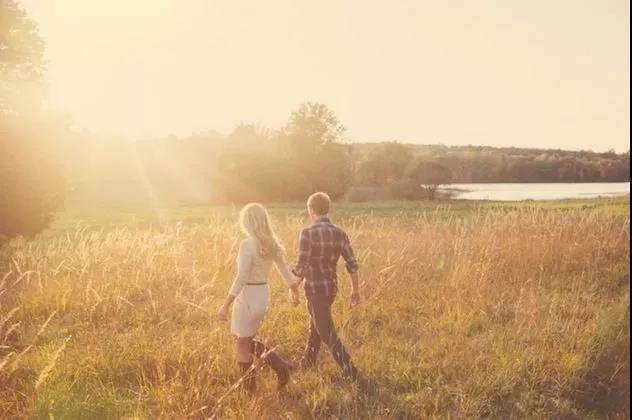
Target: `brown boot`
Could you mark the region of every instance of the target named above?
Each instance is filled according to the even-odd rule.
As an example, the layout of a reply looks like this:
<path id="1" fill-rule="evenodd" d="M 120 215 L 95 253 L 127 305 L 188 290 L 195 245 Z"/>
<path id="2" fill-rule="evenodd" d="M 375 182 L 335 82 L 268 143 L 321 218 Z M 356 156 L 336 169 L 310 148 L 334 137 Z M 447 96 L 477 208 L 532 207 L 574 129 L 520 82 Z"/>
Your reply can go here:
<path id="1" fill-rule="evenodd" d="M 252 366 L 252 362 L 243 363 L 245 362 L 239 362 L 239 364 L 243 379 L 242 378 L 242 383 L 245 390 L 253 394 L 256 390 L 256 381 L 255 372 L 250 370 L 251 366 Z"/>
<path id="2" fill-rule="evenodd" d="M 290 373 L 293 367 L 273 351 L 268 351 L 268 348 L 262 342 L 254 340 L 253 343 L 253 353 L 258 357 L 263 357 L 264 362 L 276 373 L 277 377 L 278 389 L 281 390 L 286 386 L 290 378 Z"/>

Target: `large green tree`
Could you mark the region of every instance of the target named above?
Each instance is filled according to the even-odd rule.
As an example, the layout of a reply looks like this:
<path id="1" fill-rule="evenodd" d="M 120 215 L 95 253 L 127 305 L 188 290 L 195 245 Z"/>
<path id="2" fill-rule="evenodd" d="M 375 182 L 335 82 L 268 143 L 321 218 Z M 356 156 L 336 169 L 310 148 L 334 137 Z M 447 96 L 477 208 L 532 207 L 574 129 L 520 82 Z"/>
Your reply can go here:
<path id="1" fill-rule="evenodd" d="M 20 114 L 31 113 L 36 110 L 41 103 L 44 93 L 42 78 L 45 70 L 43 57 L 44 49 L 44 43 L 38 33 L 37 26 L 33 21 L 28 18 L 24 10 L 13 0 L 0 0 L 0 112 L 7 114 Z"/>
<path id="2" fill-rule="evenodd" d="M 344 144 L 345 138 L 345 128 L 340 122 L 333 110 L 323 104 L 307 102 L 300 105 L 291 115 L 288 123 L 283 131 L 287 145 L 286 152 L 291 175 L 287 178 L 293 180 L 295 184 L 290 199 L 302 199 L 307 195 L 319 190 L 328 192 L 332 198 L 337 198 L 342 196 L 352 183 L 352 164 L 348 146 Z"/>
<path id="3" fill-rule="evenodd" d="M 232 202 L 302 200 L 315 191 L 326 191 L 334 198 L 343 196 L 352 182 L 352 164 L 348 146 L 343 143 L 344 130 L 333 111 L 324 105 L 315 103 L 305 103 L 292 113 L 286 126 L 277 131 L 268 131 L 251 124 L 240 125 L 229 135 L 220 148 L 213 166 L 213 182 L 215 195 L 221 200 Z"/>
<path id="4" fill-rule="evenodd" d="M 14 0 L 0 0 L 0 240 L 19 235 L 33 235 L 47 226 L 53 213 L 60 205 L 63 194 L 63 184 L 60 172 L 54 161 L 51 145 L 51 139 L 57 131 L 42 108 L 44 93 L 42 78 L 44 71 L 43 42 L 38 34 L 36 26 Z"/>
<path id="5" fill-rule="evenodd" d="M 295 144 L 304 150 L 310 148 L 315 149 L 326 144 L 333 143 L 342 143 L 346 129 L 339 121 L 334 112 L 324 104 L 307 102 L 300 105 L 291 115 L 285 130 L 288 136 L 296 141 Z"/>

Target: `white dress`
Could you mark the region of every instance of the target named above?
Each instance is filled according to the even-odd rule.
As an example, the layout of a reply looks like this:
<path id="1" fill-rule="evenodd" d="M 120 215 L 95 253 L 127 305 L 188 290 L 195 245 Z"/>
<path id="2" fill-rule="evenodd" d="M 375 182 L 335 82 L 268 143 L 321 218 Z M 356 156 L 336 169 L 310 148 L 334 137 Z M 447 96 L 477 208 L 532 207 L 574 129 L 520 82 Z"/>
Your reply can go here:
<path id="1" fill-rule="evenodd" d="M 281 256 L 274 259 L 263 259 L 259 253 L 258 242 L 255 238 L 248 238 L 241 242 L 237 259 L 237 273 L 229 293 L 236 298 L 232 309 L 231 324 L 231 333 L 239 337 L 254 337 L 261 326 L 270 304 L 270 292 L 267 283 L 269 273 L 274 262 L 288 287 L 296 281 Z"/>

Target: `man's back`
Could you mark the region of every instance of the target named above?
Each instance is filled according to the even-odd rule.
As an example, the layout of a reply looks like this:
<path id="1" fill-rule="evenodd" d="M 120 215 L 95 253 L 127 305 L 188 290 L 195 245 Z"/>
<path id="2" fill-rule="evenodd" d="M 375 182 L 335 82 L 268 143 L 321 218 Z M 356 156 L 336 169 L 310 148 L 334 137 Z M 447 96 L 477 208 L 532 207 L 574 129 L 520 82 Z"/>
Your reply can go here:
<path id="1" fill-rule="evenodd" d="M 307 209 L 314 224 L 301 232 L 299 242 L 299 258 L 294 271 L 295 275 L 305 280 L 305 290 L 308 311 L 310 316 L 309 335 L 304 355 L 301 362 L 301 366 L 310 366 L 316 363 L 321 342 L 325 342 L 329 348 L 333 357 L 341 368 L 344 377 L 354 380 L 358 378 L 358 372 L 337 333 L 331 312 L 331 308 L 337 292 L 337 279 L 336 268 L 338 260 L 342 256 L 346 263 L 347 270 L 350 274 L 351 286 L 350 302 L 353 306 L 359 302 L 358 277 L 358 264 L 347 234 L 341 229 L 333 225 L 327 216 L 329 212 L 331 201 L 326 193 L 318 192 L 311 195 L 307 201 Z"/>
<path id="2" fill-rule="evenodd" d="M 340 257 L 344 258 L 348 273 L 355 273 L 359 267 L 347 234 L 343 230 L 332 224 L 328 218 L 322 217 L 314 222 L 312 226 L 303 230 L 300 235 L 298 263 L 294 271 L 296 275 L 305 279 L 305 286 L 306 293 L 319 294 L 330 296 L 335 294 L 337 290 L 337 263 Z"/>

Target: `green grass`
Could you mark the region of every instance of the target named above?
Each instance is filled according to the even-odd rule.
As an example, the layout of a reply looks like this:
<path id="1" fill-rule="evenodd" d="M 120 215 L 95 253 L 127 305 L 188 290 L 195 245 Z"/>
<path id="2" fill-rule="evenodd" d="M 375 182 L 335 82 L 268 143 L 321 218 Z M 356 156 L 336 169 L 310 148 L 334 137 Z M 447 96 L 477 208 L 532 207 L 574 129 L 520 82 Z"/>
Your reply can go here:
<path id="1" fill-rule="evenodd" d="M 368 214 L 376 216 L 398 216 L 415 217 L 421 213 L 433 213 L 450 216 L 467 216 L 481 211 L 500 210 L 504 211 L 538 209 L 554 211 L 594 210 L 621 215 L 629 214 L 630 196 L 622 198 L 614 198 L 575 200 L 529 201 L 520 202 L 464 201 L 453 200 L 432 202 L 424 201 L 387 201 L 360 203 L 342 202 L 336 203 L 334 213 L 343 216 L 350 216 L 356 214 Z M 101 226 L 127 224 L 153 223 L 176 221 L 202 222 L 214 217 L 233 217 L 239 210 L 239 205 L 213 205 L 185 206 L 154 209 L 148 206 L 101 206 L 79 201 L 74 201 L 67 204 L 66 209 L 56 215 L 53 224 L 47 233 L 74 228 L 78 225 L 87 226 Z M 273 203 L 266 204 L 272 214 L 283 216 L 306 216 L 305 203 Z"/>
<path id="2" fill-rule="evenodd" d="M 340 332 L 367 381 L 361 387 L 340 381 L 330 356 L 323 350 L 320 370 L 297 371 L 286 393 L 276 394 L 272 372 L 260 371 L 260 391 L 253 397 L 229 388 L 239 377 L 226 324 L 213 316 L 232 281 L 238 233 L 235 207 L 180 207 L 154 212 L 146 208 L 92 209 L 72 205 L 47 232 L 30 241 L 16 240 L 0 252 L 0 418 L 209 418 L 396 418 L 612 418 L 629 416 L 629 198 L 521 203 L 422 202 L 336 203 L 333 218 L 348 230 L 356 247 L 362 268 L 363 303 L 352 310 L 345 304 L 346 279 L 341 279 L 342 291 L 333 308 Z M 290 359 L 299 358 L 307 331 L 306 308 L 289 306 L 277 273 L 271 278 L 273 306 L 260 335 Z M 288 248 L 288 260 L 294 260 L 297 232 L 307 223 L 302 204 L 270 205 L 276 229 Z"/>

